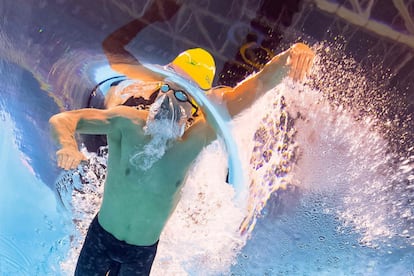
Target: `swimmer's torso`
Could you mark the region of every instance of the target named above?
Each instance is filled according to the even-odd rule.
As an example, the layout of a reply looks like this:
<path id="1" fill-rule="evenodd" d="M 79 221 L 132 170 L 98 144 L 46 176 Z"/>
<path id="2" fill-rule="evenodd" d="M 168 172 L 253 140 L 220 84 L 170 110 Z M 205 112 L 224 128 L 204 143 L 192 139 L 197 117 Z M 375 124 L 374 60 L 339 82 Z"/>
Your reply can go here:
<path id="1" fill-rule="evenodd" d="M 179 191 L 189 168 L 192 162 L 197 156 L 207 141 L 207 126 L 204 122 L 200 122 L 188 129 L 181 140 L 174 141 L 172 146 L 166 151 L 164 155 L 147 170 L 141 170 L 131 165 L 129 160 L 132 153 L 143 148 L 150 140 L 150 136 L 145 135 L 143 128 L 145 122 L 141 120 L 133 120 L 126 118 L 118 118 L 114 125 L 112 132 L 107 134 L 109 150 L 108 169 L 103 201 L 99 216 L 99 221 L 102 226 L 120 240 L 123 240 L 130 244 L 141 245 L 151 245 L 156 242 L 167 220 L 177 204 L 180 195 Z M 135 112 L 143 112 L 129 108 Z"/>

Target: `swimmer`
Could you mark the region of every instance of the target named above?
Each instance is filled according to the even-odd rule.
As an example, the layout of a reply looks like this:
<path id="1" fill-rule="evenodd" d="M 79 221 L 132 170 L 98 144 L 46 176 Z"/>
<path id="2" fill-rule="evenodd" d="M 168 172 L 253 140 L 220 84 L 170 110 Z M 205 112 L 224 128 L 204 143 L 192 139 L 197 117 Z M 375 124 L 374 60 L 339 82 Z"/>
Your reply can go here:
<path id="1" fill-rule="evenodd" d="M 147 24 L 171 18 L 179 8 L 174 1 L 154 1 L 141 18 L 134 20 L 110 34 L 103 42 L 103 48 L 112 68 L 126 77 L 110 87 L 105 99 L 105 109 L 88 108 L 63 112 L 51 117 L 50 122 L 53 134 L 61 147 L 57 152 L 57 165 L 65 170 L 74 169 L 86 158 L 79 150 L 75 137 L 75 133 L 90 134 L 104 134 L 107 138 L 109 149 L 107 173 L 102 204 L 99 211 L 90 226 L 78 260 L 75 275 L 149 275 L 156 252 L 161 232 L 180 199 L 180 192 L 188 171 L 193 162 L 204 147 L 216 137 L 199 107 L 190 94 L 177 83 L 166 81 L 164 77 L 141 65 L 137 59 L 124 48 Z M 215 71 L 214 59 L 208 52 L 200 48 L 189 49 L 178 55 L 172 62 L 165 66 L 166 70 L 170 70 L 196 84 L 205 91 L 207 96 L 226 106 L 230 115 L 235 116 L 250 106 L 258 97 L 278 84 L 287 75 L 300 82 L 310 72 L 314 55 L 313 51 L 304 44 L 298 43 L 275 57 L 259 72 L 250 76 L 235 87 L 212 87 Z"/>

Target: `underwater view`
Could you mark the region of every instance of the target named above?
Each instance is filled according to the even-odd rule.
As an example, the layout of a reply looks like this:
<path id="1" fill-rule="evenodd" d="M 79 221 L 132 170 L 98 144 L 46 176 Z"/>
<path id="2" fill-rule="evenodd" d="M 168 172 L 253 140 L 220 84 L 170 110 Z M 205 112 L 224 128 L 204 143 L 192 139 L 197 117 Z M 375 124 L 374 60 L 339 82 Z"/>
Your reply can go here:
<path id="1" fill-rule="evenodd" d="M 414 275 L 414 10 L 414 0 L 297 0 L 293 1 L 251 0 L 170 0 L 163 2 L 165 21 L 147 22 L 128 45 L 128 50 L 150 69 L 153 64 L 166 65 L 184 50 L 199 47 L 207 50 L 215 58 L 216 70 L 213 86 L 235 86 L 251 74 L 258 72 L 275 56 L 298 42 L 306 43 L 316 54 L 310 74 L 301 83 L 285 77 L 249 107 L 231 120 L 209 106 L 208 100 L 201 105 L 216 121 L 217 138 L 203 149 L 191 166 L 181 190 L 181 199 L 161 234 L 151 275 Z M 0 0 L 0 178 L 0 275 L 73 275 L 88 227 L 100 208 L 108 164 L 108 148 L 100 136 L 76 135 L 81 151 L 88 160 L 72 170 L 65 171 L 56 166 L 58 145 L 53 138 L 49 120 L 54 114 L 80 108 L 101 107 L 103 99 L 93 91 L 97 84 L 119 74 L 111 69 L 102 45 L 106 37 L 116 29 L 143 15 L 156 0 L 102 0 L 97 2 L 56 0 L 12 1 Z"/>

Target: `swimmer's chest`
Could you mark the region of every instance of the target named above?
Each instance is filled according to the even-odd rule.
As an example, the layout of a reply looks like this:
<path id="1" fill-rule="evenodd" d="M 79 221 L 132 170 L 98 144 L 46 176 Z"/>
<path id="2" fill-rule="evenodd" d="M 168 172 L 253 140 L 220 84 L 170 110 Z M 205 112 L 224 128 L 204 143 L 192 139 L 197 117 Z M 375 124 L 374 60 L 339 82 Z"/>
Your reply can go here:
<path id="1" fill-rule="evenodd" d="M 136 168 L 128 162 L 117 162 L 117 160 L 108 160 L 108 171 L 105 189 L 111 192 L 112 195 L 116 195 L 133 200 L 162 199 L 168 202 L 172 202 L 183 184 L 191 162 L 173 158 L 167 152 L 166 155 L 155 163 L 147 170 L 143 170 Z M 111 165 L 110 162 L 116 162 L 116 165 Z"/>
<path id="2" fill-rule="evenodd" d="M 108 137 L 109 150 L 108 169 L 108 180 L 124 184 L 117 184 L 118 187 L 122 186 L 127 187 L 145 192 L 166 193 L 174 194 L 177 189 L 179 189 L 185 178 L 189 168 L 203 147 L 202 141 L 196 141 L 193 139 L 173 141 L 168 145 L 165 152 L 162 157 L 153 164 L 149 169 L 145 170 L 138 168 L 131 164 L 130 159 L 135 153 L 144 151 L 146 147 L 152 138 L 144 134 L 142 129 L 136 129 L 121 133 L 122 136 L 114 140 Z"/>

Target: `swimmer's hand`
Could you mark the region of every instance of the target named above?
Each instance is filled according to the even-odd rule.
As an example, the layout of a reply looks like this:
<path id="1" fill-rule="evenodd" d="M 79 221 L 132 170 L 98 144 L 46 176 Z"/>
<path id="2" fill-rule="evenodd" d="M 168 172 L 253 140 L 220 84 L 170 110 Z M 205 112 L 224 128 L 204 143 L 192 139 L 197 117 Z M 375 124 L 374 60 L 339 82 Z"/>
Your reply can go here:
<path id="1" fill-rule="evenodd" d="M 86 161 L 87 159 L 84 155 L 76 149 L 68 148 L 62 148 L 56 152 L 57 158 L 57 165 L 61 168 L 66 170 L 75 169 L 81 162 L 82 161 Z"/>
<path id="2" fill-rule="evenodd" d="M 312 67 L 315 54 L 313 50 L 312 50 L 306 45 L 302 43 L 295 43 L 288 51 L 289 56 L 286 65 L 290 66 L 289 77 L 296 81 L 303 81 L 306 76 L 308 76 Z"/>

